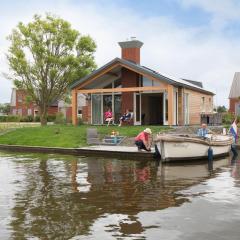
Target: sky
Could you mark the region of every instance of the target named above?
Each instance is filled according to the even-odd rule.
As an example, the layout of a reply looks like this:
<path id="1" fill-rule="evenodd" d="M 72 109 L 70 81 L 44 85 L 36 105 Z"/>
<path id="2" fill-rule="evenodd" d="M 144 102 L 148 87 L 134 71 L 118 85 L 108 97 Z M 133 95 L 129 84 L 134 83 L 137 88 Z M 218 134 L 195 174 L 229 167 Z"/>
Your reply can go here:
<path id="1" fill-rule="evenodd" d="M 6 1 L 0 0 L 1 4 L 0 13 L 0 103 L 9 102 L 13 85 L 10 80 L 5 79 L 3 74 L 9 72 L 6 56 L 9 46 L 9 42 L 6 38 L 20 21 L 26 23 L 32 21 L 33 15 L 38 14 L 44 15 L 46 12 L 54 14 L 70 22 L 74 28 L 84 35 L 88 34 L 96 41 L 97 49 L 95 54 L 96 62 L 99 67 L 116 57 L 120 57 L 121 51 L 117 43 L 134 37 L 144 43 L 141 52 L 141 64 L 164 74 L 176 77 L 189 79 L 203 82 L 204 87 L 216 94 L 214 101 L 215 105 L 224 105 L 228 107 L 228 97 L 234 73 L 240 71 L 240 0 L 234 0 L 87 0 L 40 0 L 10 0 Z"/>

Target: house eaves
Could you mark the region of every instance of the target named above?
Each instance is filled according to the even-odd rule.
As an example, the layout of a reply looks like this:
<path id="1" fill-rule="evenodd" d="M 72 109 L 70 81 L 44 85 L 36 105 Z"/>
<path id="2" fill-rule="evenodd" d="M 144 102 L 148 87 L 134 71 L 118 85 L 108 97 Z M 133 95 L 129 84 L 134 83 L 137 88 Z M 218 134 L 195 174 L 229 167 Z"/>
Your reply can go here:
<path id="1" fill-rule="evenodd" d="M 161 74 L 151 69 L 127 60 L 118 58 L 116 58 L 94 71 L 90 74 L 81 79 L 76 81 L 71 85 L 70 84 L 70 89 L 73 89 L 79 85 L 83 83 L 92 77 L 93 77 L 102 71 L 114 64 L 119 62 L 119 64 L 124 66 L 124 65 L 132 69 L 141 74 L 145 74 L 157 79 L 173 85 L 176 86 L 186 87 L 186 88 L 205 93 L 211 95 L 215 95 L 214 93 L 194 84 L 185 80 L 173 77 L 167 76 L 167 74 Z"/>

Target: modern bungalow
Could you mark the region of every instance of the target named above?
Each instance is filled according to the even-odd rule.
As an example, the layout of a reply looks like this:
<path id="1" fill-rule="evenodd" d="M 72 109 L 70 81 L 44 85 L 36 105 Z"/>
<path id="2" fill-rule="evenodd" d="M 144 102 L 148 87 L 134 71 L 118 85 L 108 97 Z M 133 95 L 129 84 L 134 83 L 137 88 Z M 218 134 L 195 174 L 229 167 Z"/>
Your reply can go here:
<path id="1" fill-rule="evenodd" d="M 133 39 L 129 41 L 119 42 L 122 52 L 122 57 L 114 59 L 85 77 L 75 82 L 71 85 L 72 95 L 72 121 L 75 126 L 77 124 L 78 96 L 80 94 L 86 96 L 86 105 L 82 107 L 82 117 L 84 122 L 97 125 L 104 124 L 104 112 L 111 107 L 116 124 L 120 117 L 127 109 L 132 112 L 133 119 L 132 124 L 137 125 L 153 124 L 158 125 L 183 125 L 200 124 L 201 120 L 201 114 L 209 114 L 213 112 L 213 93 L 203 88 L 202 83 L 190 80 L 171 77 L 153 70 L 147 67 L 140 65 L 140 50 L 143 44 L 140 40 Z"/>

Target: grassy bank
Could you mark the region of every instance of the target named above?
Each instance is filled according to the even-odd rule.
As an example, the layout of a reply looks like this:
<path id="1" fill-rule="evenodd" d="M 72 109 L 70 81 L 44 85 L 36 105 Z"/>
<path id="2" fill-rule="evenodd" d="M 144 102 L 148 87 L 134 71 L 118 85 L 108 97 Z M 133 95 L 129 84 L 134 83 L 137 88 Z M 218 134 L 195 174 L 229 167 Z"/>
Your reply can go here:
<path id="1" fill-rule="evenodd" d="M 0 144 L 18 145 L 33 146 L 63 147 L 67 147 L 68 148 L 73 147 L 77 147 L 86 146 L 86 129 L 90 127 L 96 127 L 92 126 L 85 125 L 74 127 L 75 126 L 55 125 L 50 126 L 40 127 L 26 127 L 17 129 L 13 131 L 0 136 Z M 97 126 L 99 134 L 103 136 L 109 134 L 114 130 L 119 132 L 119 134 L 125 136 L 129 137 L 133 137 L 137 135 L 140 131 L 144 130 L 147 126 L 126 126 L 121 127 L 113 126 Z M 153 126 L 148 126 L 152 129 L 153 133 L 157 133 L 168 129 L 167 127 Z"/>

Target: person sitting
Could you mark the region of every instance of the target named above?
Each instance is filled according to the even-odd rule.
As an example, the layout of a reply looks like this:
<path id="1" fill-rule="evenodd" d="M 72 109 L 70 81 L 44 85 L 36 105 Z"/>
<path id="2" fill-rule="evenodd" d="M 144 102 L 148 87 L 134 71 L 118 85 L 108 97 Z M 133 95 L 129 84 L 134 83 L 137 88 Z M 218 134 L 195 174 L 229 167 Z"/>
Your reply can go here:
<path id="1" fill-rule="evenodd" d="M 119 121 L 119 123 L 120 121 L 119 126 L 122 126 L 122 123 L 130 120 L 131 118 L 131 113 L 127 108 L 126 112 L 127 113 L 125 113 L 120 117 Z"/>
<path id="2" fill-rule="evenodd" d="M 108 127 L 111 122 L 113 123 L 113 119 L 114 121 L 113 116 L 111 109 L 109 108 L 104 114 L 104 118 L 107 123 L 109 123 L 107 125 Z"/>
<path id="3" fill-rule="evenodd" d="M 207 128 L 207 124 L 203 123 L 201 126 L 201 127 L 198 131 L 197 135 L 200 137 L 201 137 L 205 138 L 207 134 L 212 133 L 212 131 L 211 131 Z"/>
<path id="4" fill-rule="evenodd" d="M 145 130 L 138 134 L 136 138 L 135 139 L 135 143 L 138 148 L 138 151 L 141 151 L 142 149 L 146 151 L 151 151 L 150 134 L 151 136 L 152 132 L 150 128 L 146 128 Z"/>

